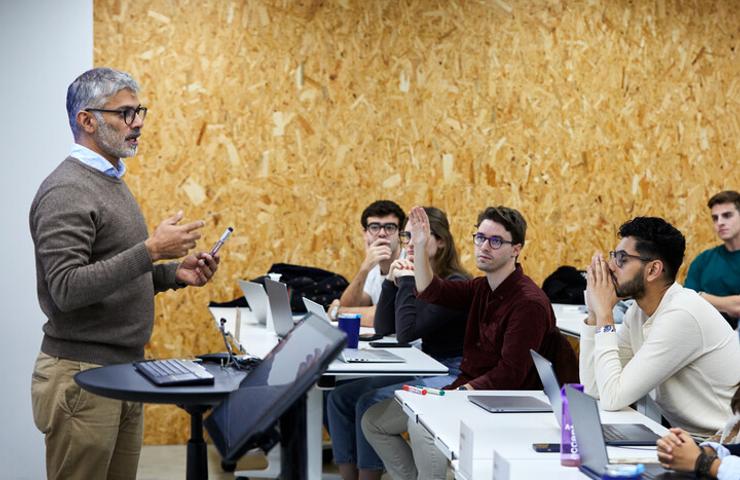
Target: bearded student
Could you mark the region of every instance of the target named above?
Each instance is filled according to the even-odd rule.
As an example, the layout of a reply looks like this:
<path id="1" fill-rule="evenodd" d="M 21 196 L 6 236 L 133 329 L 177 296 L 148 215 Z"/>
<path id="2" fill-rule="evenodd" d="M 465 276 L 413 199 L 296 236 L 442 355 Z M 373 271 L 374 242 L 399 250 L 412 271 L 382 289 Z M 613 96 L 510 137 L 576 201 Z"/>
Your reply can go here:
<path id="1" fill-rule="evenodd" d="M 740 345 L 735 334 L 719 312 L 695 292 L 676 283 L 676 276 L 684 257 L 685 240 L 681 232 L 661 217 L 637 217 L 621 225 L 619 230 L 620 242 L 607 258 L 597 251 L 587 271 L 587 301 L 590 312 L 580 334 L 580 376 L 586 392 L 600 399 L 601 408 L 617 411 L 650 393 L 672 427 L 679 427 L 698 437 L 709 436 L 722 427 L 731 413 L 729 404 L 740 378 Z M 619 330 L 615 330 L 612 309 L 620 298 L 631 298 L 636 301 L 625 314 L 623 325 Z"/>

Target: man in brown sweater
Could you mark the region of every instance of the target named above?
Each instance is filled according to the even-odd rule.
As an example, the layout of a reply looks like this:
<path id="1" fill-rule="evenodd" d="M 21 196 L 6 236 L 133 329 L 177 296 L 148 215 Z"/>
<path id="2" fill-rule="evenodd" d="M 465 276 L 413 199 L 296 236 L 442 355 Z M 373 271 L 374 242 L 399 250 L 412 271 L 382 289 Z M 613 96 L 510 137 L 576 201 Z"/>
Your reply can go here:
<path id="1" fill-rule="evenodd" d="M 139 104 L 137 83 L 126 73 L 106 68 L 97 68 L 81 74 L 67 89 L 67 111 L 75 142 L 69 155 L 42 183 L 31 206 L 29 218 L 35 253 L 39 304 L 47 319 L 40 353 L 35 364 L 32 381 L 33 420 L 45 435 L 47 478 L 72 479 L 135 479 L 142 439 L 142 404 L 103 398 L 82 390 L 72 379 L 77 372 L 97 366 L 141 360 L 153 326 L 155 294 L 169 289 L 205 285 L 217 270 L 218 258 L 202 253 L 187 255 L 199 239 L 202 220 L 179 225 L 183 212 L 165 219 L 150 236 L 138 205 L 122 178 L 126 168 L 121 158 L 134 157 L 147 110 Z M 182 257 L 182 262 L 153 263 Z"/>

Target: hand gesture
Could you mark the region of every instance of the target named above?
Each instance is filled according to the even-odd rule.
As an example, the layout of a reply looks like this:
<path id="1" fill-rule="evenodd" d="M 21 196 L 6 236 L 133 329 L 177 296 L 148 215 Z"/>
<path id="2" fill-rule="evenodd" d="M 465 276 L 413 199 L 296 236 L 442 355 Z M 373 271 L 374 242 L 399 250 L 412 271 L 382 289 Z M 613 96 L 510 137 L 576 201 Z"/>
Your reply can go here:
<path id="1" fill-rule="evenodd" d="M 390 260 L 392 256 L 391 243 L 387 238 L 378 238 L 366 248 L 366 257 L 363 263 L 363 268 L 368 271 L 380 263 L 380 262 Z"/>
<path id="2" fill-rule="evenodd" d="M 189 255 L 181 262 L 176 271 L 176 279 L 178 283 L 193 286 L 202 286 L 209 282 L 217 270 L 221 258 L 217 255 L 212 258 L 210 254 L 201 252 L 195 255 Z"/>
<path id="3" fill-rule="evenodd" d="M 696 460 L 700 453 L 700 448 L 688 434 L 688 433 L 679 428 L 671 428 L 669 433 L 664 436 L 656 442 L 658 458 L 663 467 L 681 471 L 694 471 Z"/>
<path id="4" fill-rule="evenodd" d="M 613 307 L 617 304 L 618 300 L 612 274 L 607 263 L 599 251 L 593 257 L 590 265 L 587 269 L 587 283 L 586 296 L 589 307 L 597 319 L 603 318 L 611 314 Z"/>
<path id="5" fill-rule="evenodd" d="M 411 234 L 411 240 L 413 243 L 415 251 L 424 252 L 426 247 L 426 244 L 430 236 L 430 229 L 428 216 L 423 208 L 415 205 L 409 213 L 408 222 Z"/>
<path id="6" fill-rule="evenodd" d="M 189 250 L 195 247 L 197 241 L 201 236 L 198 230 L 204 226 L 204 221 L 196 221 L 183 225 L 178 225 L 184 214 L 182 210 L 176 214 L 162 221 L 155 229 L 153 233 L 145 242 L 146 247 L 153 261 L 164 259 L 170 259 L 179 258 L 187 254 Z"/>
<path id="7" fill-rule="evenodd" d="M 393 282 L 397 284 L 397 278 L 403 276 L 414 276 L 414 266 L 412 262 L 407 259 L 398 259 L 391 263 L 386 279 Z"/>

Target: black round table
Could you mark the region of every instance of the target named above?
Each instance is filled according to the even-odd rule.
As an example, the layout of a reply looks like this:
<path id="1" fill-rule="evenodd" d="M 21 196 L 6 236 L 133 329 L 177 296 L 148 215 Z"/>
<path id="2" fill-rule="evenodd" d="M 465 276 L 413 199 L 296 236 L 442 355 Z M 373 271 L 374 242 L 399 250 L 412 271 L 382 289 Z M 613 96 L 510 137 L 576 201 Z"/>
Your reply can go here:
<path id="1" fill-rule="evenodd" d="M 187 480 L 206 480 L 208 477 L 206 445 L 203 438 L 203 413 L 222 402 L 230 393 L 238 388 L 247 373 L 231 368 L 224 368 L 219 365 L 204 363 L 205 368 L 214 375 L 214 385 L 194 386 L 160 387 L 153 384 L 140 374 L 132 364 L 112 365 L 83 371 L 75 375 L 75 380 L 82 388 L 98 395 L 119 400 L 149 403 L 174 404 L 184 409 L 191 416 L 191 427 L 187 450 Z"/>

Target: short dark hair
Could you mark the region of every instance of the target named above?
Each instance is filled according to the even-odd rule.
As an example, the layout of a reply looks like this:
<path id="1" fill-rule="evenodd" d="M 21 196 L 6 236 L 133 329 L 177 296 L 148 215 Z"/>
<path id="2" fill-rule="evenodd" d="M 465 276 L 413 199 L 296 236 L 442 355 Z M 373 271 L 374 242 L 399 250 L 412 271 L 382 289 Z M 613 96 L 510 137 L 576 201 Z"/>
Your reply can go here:
<path id="1" fill-rule="evenodd" d="M 619 231 L 620 238 L 633 237 L 636 241 L 636 250 L 642 256 L 663 261 L 666 278 L 672 283 L 675 279 L 684 257 L 685 249 L 685 238 L 681 232 L 662 218 L 654 217 L 636 217 L 620 226 Z"/>
<path id="2" fill-rule="evenodd" d="M 379 217 L 390 215 L 395 215 L 399 221 L 399 228 L 403 225 L 406 219 L 406 215 L 399 205 L 392 201 L 388 200 L 379 200 L 372 203 L 363 210 L 361 217 L 361 224 L 364 230 L 367 228 L 367 219 L 372 216 Z"/>
<path id="3" fill-rule="evenodd" d="M 518 210 L 503 206 L 498 206 L 487 208 L 479 214 L 477 221 L 476 228 L 485 220 L 489 220 L 501 224 L 512 236 L 512 240 L 513 244 L 520 244 L 524 246 L 526 237 L 527 223 L 523 216 Z"/>
<path id="4" fill-rule="evenodd" d="M 734 204 L 736 209 L 740 212 L 740 194 L 736 191 L 728 190 L 719 192 L 710 198 L 707 205 L 710 209 L 719 204 L 732 203 Z"/>

